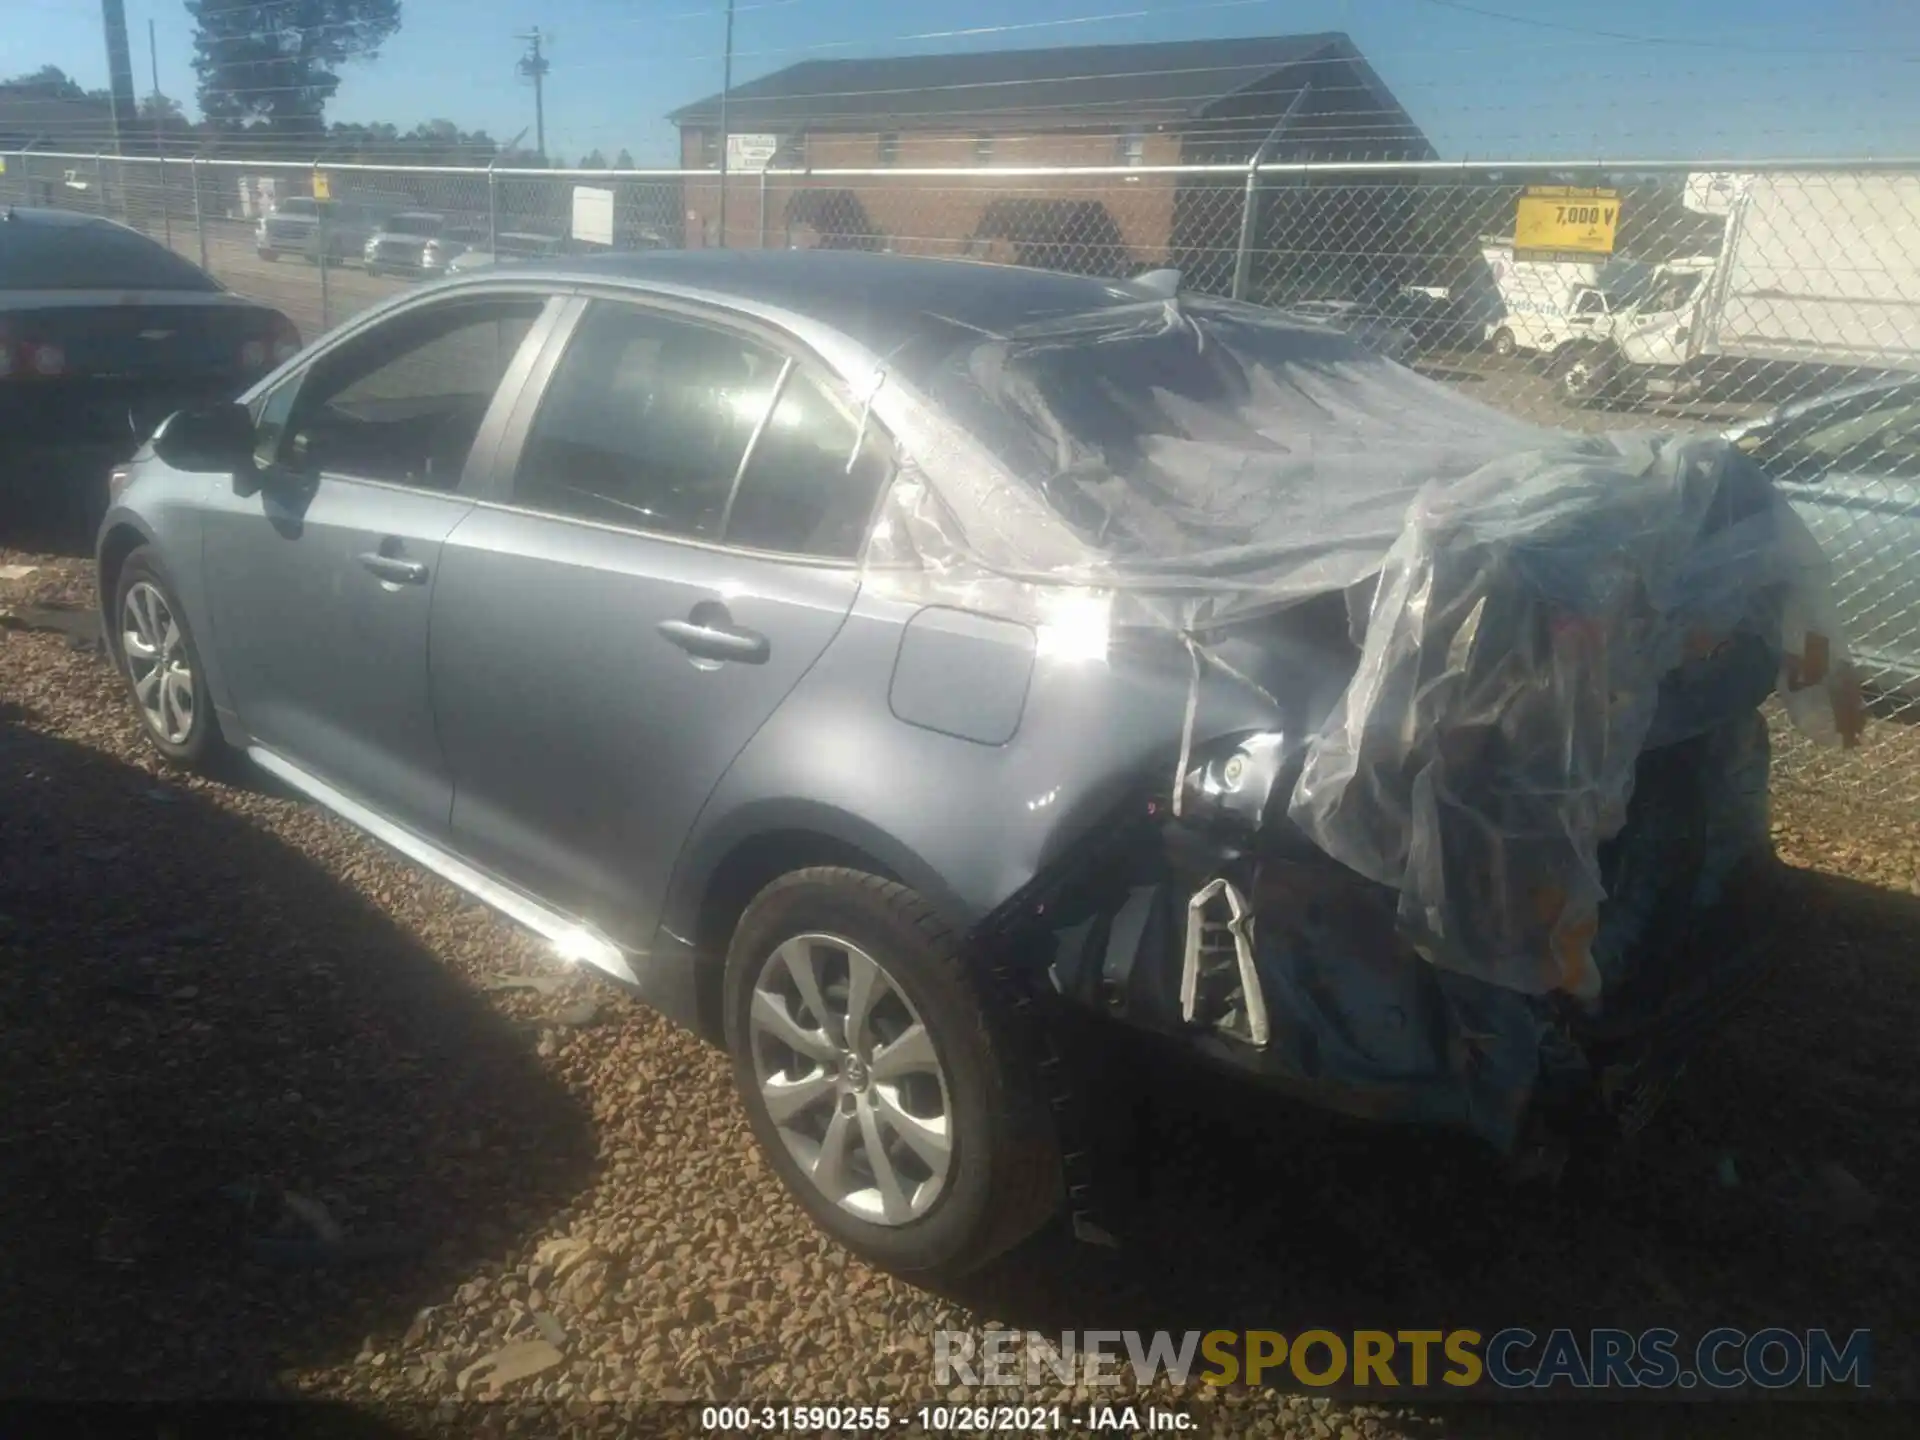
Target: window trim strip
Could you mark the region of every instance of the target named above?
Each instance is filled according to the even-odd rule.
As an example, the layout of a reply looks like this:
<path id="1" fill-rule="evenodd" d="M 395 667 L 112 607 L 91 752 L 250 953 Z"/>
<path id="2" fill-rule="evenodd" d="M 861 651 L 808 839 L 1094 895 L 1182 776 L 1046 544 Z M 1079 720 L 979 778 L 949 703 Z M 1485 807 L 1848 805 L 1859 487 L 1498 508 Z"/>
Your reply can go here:
<path id="1" fill-rule="evenodd" d="M 795 358 L 790 353 L 783 355 L 783 363 L 772 387 L 769 402 L 755 423 L 733 477 L 724 503 L 717 534 L 720 543 L 726 544 L 735 502 L 741 486 L 762 437 L 779 405 L 790 376 L 796 368 Z"/>

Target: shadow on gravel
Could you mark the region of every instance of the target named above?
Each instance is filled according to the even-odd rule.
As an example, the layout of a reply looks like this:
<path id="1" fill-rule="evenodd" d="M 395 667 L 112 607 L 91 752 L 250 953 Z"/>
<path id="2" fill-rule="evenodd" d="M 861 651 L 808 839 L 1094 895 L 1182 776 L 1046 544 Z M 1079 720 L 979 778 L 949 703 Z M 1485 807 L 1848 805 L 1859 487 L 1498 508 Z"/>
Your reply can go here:
<path id="1" fill-rule="evenodd" d="M 419 1308 L 444 1299 L 481 1260 L 534 1230 L 586 1186 L 594 1152 L 590 1116 L 538 1068 L 530 1046 L 429 953 L 348 886 L 242 818 L 94 751 L 36 733 L 0 701 L 0 1295 L 8 1302 L 0 1354 L 0 1395 L 168 1398 L 276 1394 L 276 1369 L 351 1363 L 366 1333 L 404 1331 Z"/>
<path id="2" fill-rule="evenodd" d="M 81 557 L 92 555 L 96 517 L 105 516 L 107 462 L 24 460 L 0 442 L 0 546 L 36 554 Z"/>
<path id="3" fill-rule="evenodd" d="M 1919 1390 L 1908 1306 L 1920 1287 L 1920 1237 L 1907 1206 L 1920 1181 L 1920 900 L 1824 875 L 1794 873 L 1796 925 L 1779 976 L 1695 1058 L 1676 1095 L 1631 1149 L 1552 1190 L 1508 1184 L 1486 1151 L 1433 1134 L 1335 1123 L 1231 1082 L 1131 1054 L 1112 1060 L 1093 1088 L 1116 1130 L 1104 1143 L 1113 1174 L 1106 1192 L 1125 1243 L 1107 1252 L 1046 1234 L 969 1281 L 957 1297 L 1012 1326 L 1054 1333 L 1062 1329 L 1371 1328 L 1672 1327 L 1689 1343 L 1716 1325 L 1874 1330 L 1874 1393 L 1912 1398 Z"/>

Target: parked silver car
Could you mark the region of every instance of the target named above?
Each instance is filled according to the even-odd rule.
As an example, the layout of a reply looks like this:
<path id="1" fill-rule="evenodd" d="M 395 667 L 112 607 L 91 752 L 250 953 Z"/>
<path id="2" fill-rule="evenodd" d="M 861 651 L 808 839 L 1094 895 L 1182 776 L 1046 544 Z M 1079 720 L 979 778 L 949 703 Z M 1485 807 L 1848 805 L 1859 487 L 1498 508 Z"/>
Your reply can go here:
<path id="1" fill-rule="evenodd" d="M 485 244 L 485 229 L 461 224 L 444 215 L 431 212 L 407 211 L 387 217 L 376 232 L 366 239 L 361 259 L 368 274 L 384 273 L 429 278 L 444 275 L 453 261 L 476 245 Z"/>
<path id="2" fill-rule="evenodd" d="M 1828 658 L 1783 654 L 1783 505 L 1725 442 L 1696 438 L 1634 449 L 1527 428 L 1370 353 L 1333 329 L 1180 292 L 1167 271 L 1122 282 L 979 264 L 820 250 L 630 254 L 494 268 L 409 291 L 329 335 L 228 407 L 174 416 L 118 479 L 96 552 L 105 629 L 151 743 L 174 763 L 214 767 L 236 753 L 728 1047 L 741 1098 L 769 1162 L 821 1226 L 881 1265 L 953 1273 L 999 1253 L 1062 1209 L 1088 1106 L 1053 1047 L 1062 1016 L 1135 1027 L 1276 1089 L 1357 1114 L 1457 1126 L 1514 1151 L 1565 1112 L 1639 1122 L 1683 1046 L 1762 959 L 1770 864 L 1762 703 L 1787 660 L 1818 697 Z"/>
<path id="3" fill-rule="evenodd" d="M 1761 465 L 1809 525 L 1834 567 L 1845 575 L 1836 596 L 1849 640 L 1866 683 L 1874 688 L 1920 695 L 1920 517 L 1920 378 L 1909 377 L 1846 387 L 1788 405 L 1730 432 L 1730 438 Z"/>
<path id="4" fill-rule="evenodd" d="M 285 255 L 295 255 L 313 262 L 319 259 L 323 250 L 329 261 L 360 256 L 369 238 L 392 211 L 392 204 L 378 200 L 330 199 L 295 196 L 281 200 L 256 224 L 255 249 L 261 259 L 274 261 Z"/>

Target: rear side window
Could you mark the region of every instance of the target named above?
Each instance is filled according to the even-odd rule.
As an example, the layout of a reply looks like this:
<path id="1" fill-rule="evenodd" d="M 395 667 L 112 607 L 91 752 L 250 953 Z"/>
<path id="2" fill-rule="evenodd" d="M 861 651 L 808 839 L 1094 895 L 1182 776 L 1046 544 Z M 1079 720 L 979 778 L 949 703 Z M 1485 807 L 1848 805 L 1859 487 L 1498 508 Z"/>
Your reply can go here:
<path id="1" fill-rule="evenodd" d="M 105 289 L 216 292 L 221 287 L 187 260 L 138 233 L 107 222 L 79 224 L 43 224 L 19 218 L 0 222 L 0 289 L 57 290 Z"/>
<path id="2" fill-rule="evenodd" d="M 590 312 L 554 376 L 528 440 L 515 485 L 516 502 L 552 513 L 784 553 L 850 560 L 858 554 L 889 462 L 889 451 L 874 427 L 863 437 L 859 417 L 818 378 L 750 337 L 674 316 L 609 303 Z"/>
<path id="3" fill-rule="evenodd" d="M 515 481 L 514 498 L 518 504 L 564 516 L 711 540 L 720 539 L 729 493 L 758 421 L 765 414 L 785 360 L 773 351 L 733 332 L 625 305 L 600 304 L 587 314 L 556 370 L 527 439 Z"/>
<path id="4" fill-rule="evenodd" d="M 859 423 L 816 378 L 801 370 L 792 372 L 746 467 L 723 535 L 726 542 L 754 548 L 839 559 L 857 558 L 889 463 L 876 432 L 862 438 Z"/>

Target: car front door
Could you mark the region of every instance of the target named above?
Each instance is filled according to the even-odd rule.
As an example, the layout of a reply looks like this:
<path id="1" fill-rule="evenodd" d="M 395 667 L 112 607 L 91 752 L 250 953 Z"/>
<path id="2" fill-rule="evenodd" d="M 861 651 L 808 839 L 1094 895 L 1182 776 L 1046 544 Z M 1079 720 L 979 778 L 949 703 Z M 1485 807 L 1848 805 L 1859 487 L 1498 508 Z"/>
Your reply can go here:
<path id="1" fill-rule="evenodd" d="M 838 632 L 859 587 L 856 562 L 889 461 L 886 445 L 826 376 L 767 336 L 709 317 L 608 299 L 590 302 L 545 384 L 530 383 L 502 454 L 500 495 L 480 504 L 447 543 L 434 600 L 433 701 L 455 787 L 451 839 L 461 853 L 630 948 L 645 951 L 683 838 L 727 767 Z"/>
<path id="2" fill-rule="evenodd" d="M 1771 432 L 1758 432 L 1747 445 L 1816 537 L 1831 568 L 1832 589 L 1849 645 L 1869 684 L 1910 689 L 1920 685 L 1920 387 L 1900 386 L 1814 410 Z"/>
<path id="3" fill-rule="evenodd" d="M 403 825 L 428 835 L 445 833 L 453 791 L 435 732 L 428 685 L 428 627 L 443 543 L 473 506 L 462 476 L 497 403 L 496 432 L 544 334 L 545 296 L 522 293 L 447 300 L 403 310 L 342 341 L 268 393 L 258 407 L 255 469 L 212 495 L 205 523 L 204 558 L 211 624 L 234 706 L 253 741 Z"/>

